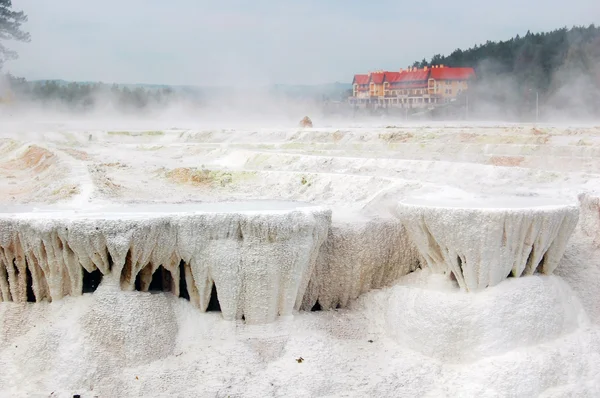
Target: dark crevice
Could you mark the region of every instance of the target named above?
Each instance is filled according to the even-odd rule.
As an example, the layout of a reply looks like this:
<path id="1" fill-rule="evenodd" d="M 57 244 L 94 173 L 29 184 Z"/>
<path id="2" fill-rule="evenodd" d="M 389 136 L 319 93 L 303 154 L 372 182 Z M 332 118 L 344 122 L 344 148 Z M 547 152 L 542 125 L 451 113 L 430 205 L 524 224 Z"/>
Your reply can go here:
<path id="1" fill-rule="evenodd" d="M 107 251 L 108 267 L 109 272 L 112 271 L 113 265 L 113 260 L 109 250 L 107 250 Z"/>
<path id="2" fill-rule="evenodd" d="M 421 259 L 419 258 L 418 257 L 415 261 L 415 265 L 414 270 L 421 269 L 425 269 L 426 267 L 426 262 L 421 262 Z"/>
<path id="3" fill-rule="evenodd" d="M 311 312 L 320 311 L 322 311 L 322 308 L 319 302 L 317 301 L 313 306 L 311 309 Z"/>
<path id="4" fill-rule="evenodd" d="M 101 282 L 103 275 L 99 269 L 89 272 L 83 267 L 83 280 L 82 293 L 93 293 L 97 288 Z"/>
<path id="5" fill-rule="evenodd" d="M 148 274 L 151 270 L 152 264 L 147 264 L 136 276 L 134 285 L 136 291 L 144 291 L 156 293 L 157 292 L 172 292 L 172 274 L 161 265 L 152 274 L 149 285 L 143 286 L 143 280 L 147 280 Z"/>
<path id="6" fill-rule="evenodd" d="M 537 266 L 535 270 L 536 273 L 542 273 L 543 267 L 546 260 L 546 255 L 545 253 L 540 262 Z"/>
<path id="7" fill-rule="evenodd" d="M 4 273 L 3 272 L 4 279 L 6 283 L 7 286 L 10 285 L 9 280 L 9 275 L 6 269 Z"/>
<path id="8" fill-rule="evenodd" d="M 179 287 L 180 297 L 185 299 L 189 301 L 190 299 L 189 292 L 188 294 L 187 284 L 185 276 L 185 264 L 183 260 L 181 260 L 179 266 L 180 279 L 179 280 Z"/>
<path id="9" fill-rule="evenodd" d="M 137 291 L 142 291 L 141 280 L 141 272 L 137 274 L 134 286 L 134 289 Z"/>
<path id="10" fill-rule="evenodd" d="M 128 283 L 129 283 L 133 271 L 132 266 L 132 258 L 131 249 L 129 249 L 126 255 L 125 263 L 122 270 L 120 279 L 121 283 L 121 284 Z M 138 282 L 136 277 L 136 284 L 135 282 L 136 288 L 135 286 L 136 290 L 141 290 L 138 285 Z"/>
<path id="11" fill-rule="evenodd" d="M 220 312 L 221 310 L 220 305 L 218 299 L 217 289 L 215 284 L 213 282 L 211 294 L 208 306 L 206 311 L 209 312 L 209 311 Z"/>
<path id="12" fill-rule="evenodd" d="M 173 278 L 171 272 L 161 266 L 160 268 L 164 269 L 163 270 L 162 281 L 163 287 L 163 291 L 168 292 L 172 292 L 173 286 Z"/>
<path id="13" fill-rule="evenodd" d="M 458 255 L 457 256 L 457 265 L 458 265 L 457 270 L 459 273 L 460 278 L 461 276 L 461 280 L 464 280 L 463 263 L 463 262 L 462 258 Z M 452 275 L 454 278 L 454 280 L 458 280 L 457 275 L 452 274 Z"/>
<path id="14" fill-rule="evenodd" d="M 16 275 L 17 279 L 20 274 L 19 268 L 17 267 L 16 263 L 16 259 L 17 258 L 13 259 L 12 263 L 13 269 L 14 267 L 15 277 Z"/>
<path id="15" fill-rule="evenodd" d="M 165 284 L 165 276 L 166 272 L 162 266 L 159 266 L 152 275 L 152 279 L 148 289 L 149 292 L 156 292 L 165 291 L 165 287 L 167 287 L 166 291 L 170 291 L 170 285 Z"/>
<path id="16" fill-rule="evenodd" d="M 26 280 L 27 298 L 27 302 L 36 302 L 36 298 L 33 289 L 32 280 L 32 276 L 30 271 L 28 267 L 26 267 Z"/>
<path id="17" fill-rule="evenodd" d="M 529 267 L 532 267 L 532 264 L 531 264 L 533 260 L 532 259 L 534 251 L 534 247 L 532 246 L 527 259 L 525 268 L 523 270 L 520 276 L 522 276 Z"/>

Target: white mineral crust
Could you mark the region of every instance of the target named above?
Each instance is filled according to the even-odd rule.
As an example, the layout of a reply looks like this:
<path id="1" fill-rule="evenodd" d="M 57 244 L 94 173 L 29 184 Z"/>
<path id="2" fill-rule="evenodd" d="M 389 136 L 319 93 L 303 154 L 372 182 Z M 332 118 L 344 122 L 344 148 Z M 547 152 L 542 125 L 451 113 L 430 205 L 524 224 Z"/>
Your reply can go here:
<path id="1" fill-rule="evenodd" d="M 124 290 L 134 290 L 138 278 L 140 290 L 147 291 L 155 271 L 161 266 L 170 273 L 171 292 L 179 296 L 180 278 L 185 278 L 189 299 L 204 312 L 207 308 L 214 282 L 224 318 L 228 320 L 244 317 L 248 323 L 272 322 L 278 315 L 286 316 L 299 307 L 315 265 L 319 249 L 326 237 L 332 212 L 322 207 L 292 207 L 287 209 L 240 211 L 225 212 L 221 210 L 188 213 L 148 212 L 61 213 L 55 212 L 6 213 L 0 216 L 0 292 L 2 301 L 25 302 L 28 298 L 27 286 L 30 282 L 36 301 L 59 299 L 66 295 L 82 295 L 83 269 L 88 272 L 99 270 L 107 280 L 119 285 Z M 180 272 L 182 262 L 184 274 Z"/>
<path id="2" fill-rule="evenodd" d="M 309 310 L 317 303 L 322 310 L 346 307 L 350 302 L 368 291 L 392 285 L 397 280 L 415 270 L 420 265 L 420 255 L 409 238 L 406 229 L 399 220 L 393 218 L 363 217 L 356 215 L 351 218 L 343 218 L 336 220 L 334 214 L 334 220 L 328 232 L 328 236 L 320 251 L 318 260 L 303 301 L 302 309 Z"/>
<path id="3" fill-rule="evenodd" d="M 575 205 L 538 203 L 535 199 L 527 200 L 523 199 L 467 200 L 436 200 L 414 198 L 398 203 L 398 215 L 428 266 L 434 273 L 445 273 L 455 278 L 461 288 L 467 291 L 475 291 L 496 285 L 511 275 L 515 277 L 530 275 L 537 271 L 550 275 L 558 265 L 566 247 L 567 242 L 578 222 L 579 208 Z"/>

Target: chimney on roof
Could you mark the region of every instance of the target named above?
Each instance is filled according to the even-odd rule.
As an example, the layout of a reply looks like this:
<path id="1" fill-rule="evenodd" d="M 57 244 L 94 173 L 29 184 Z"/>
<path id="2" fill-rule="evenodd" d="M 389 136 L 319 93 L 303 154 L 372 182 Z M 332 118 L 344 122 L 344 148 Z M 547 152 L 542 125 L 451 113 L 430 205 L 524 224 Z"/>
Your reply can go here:
<path id="1" fill-rule="evenodd" d="M 442 64 L 438 67 L 443 68 L 444 68 L 444 65 Z"/>
<path id="2" fill-rule="evenodd" d="M 424 66 L 423 70 L 426 71 L 428 70 L 428 66 Z"/>
<path id="3" fill-rule="evenodd" d="M 400 68 L 399 72 L 402 73 L 404 71 L 403 68 Z"/>

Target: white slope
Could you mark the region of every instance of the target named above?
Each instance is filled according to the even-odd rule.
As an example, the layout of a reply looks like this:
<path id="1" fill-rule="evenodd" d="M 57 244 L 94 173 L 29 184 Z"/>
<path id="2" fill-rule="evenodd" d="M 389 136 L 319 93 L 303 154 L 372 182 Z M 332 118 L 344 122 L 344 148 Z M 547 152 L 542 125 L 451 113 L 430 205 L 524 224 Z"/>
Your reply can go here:
<path id="1" fill-rule="evenodd" d="M 0 124 L 0 218 L 11 221 L 0 229 L 3 263 L 7 271 L 0 280 L 12 301 L 0 301 L 0 396 L 173 396 L 316 397 L 362 396 L 600 397 L 600 215 L 594 194 L 582 195 L 579 223 L 565 247 L 565 253 L 551 275 L 539 274 L 506 279 L 478 292 L 466 292 L 451 278 L 414 267 L 425 263 L 400 220 L 392 216 L 398 202 L 413 196 L 516 197 L 574 203 L 581 192 L 599 192 L 600 127 L 497 124 L 359 125 L 309 129 L 283 128 L 207 128 L 179 121 L 158 124 L 151 119 L 141 124 L 85 120 L 52 123 Z M 206 212 L 187 224 L 170 210 L 166 218 L 138 211 L 151 206 L 194 206 L 199 202 L 246 201 L 255 199 L 308 202 L 331 210 L 332 219 L 317 252 L 316 234 L 328 213 L 301 212 L 298 221 L 288 208 L 273 221 L 274 212 L 257 216 L 258 227 L 245 235 L 261 242 L 265 226 L 290 239 L 245 247 L 226 236 L 237 228 L 232 214 L 221 216 Z M 14 302 L 13 294 L 22 301 L 28 277 L 17 247 L 26 245 L 30 257 L 47 255 L 47 277 L 40 265 L 35 290 L 46 299 L 36 303 Z M 105 270 L 109 268 L 96 292 L 77 295 L 84 268 Z M 261 260 L 275 272 L 248 274 L 227 265 L 240 257 L 250 269 Z M 208 301 L 211 279 L 217 285 L 221 312 L 199 311 Z M 194 279 L 190 301 L 176 295 L 189 287 L 171 283 L 178 272 L 180 281 Z M 163 263 L 162 288 L 169 292 L 145 291 L 157 278 L 156 263 Z M 239 293 L 240 279 L 256 296 L 249 305 Z M 61 209 L 61 221 L 43 211 L 48 204 Z M 116 214 L 122 205 L 129 215 L 119 230 Z M 555 233 L 539 232 L 539 246 L 543 249 Z M 38 208 L 37 217 L 11 217 Z M 265 304 L 262 292 L 280 289 Z M 213 262 L 190 263 L 199 254 Z M 485 255 L 483 239 L 472 249 Z M 15 224 L 29 239 L 13 232 Z M 304 245 L 303 256 L 291 247 Z M 286 279 L 271 285 L 273 275 Z M 317 304 L 326 311 L 309 312 Z M 491 270 L 489 264 L 480 262 L 480 269 Z M 72 235 L 71 227 L 86 233 Z M 109 214 L 96 209 L 113 207 Z M 275 317 L 275 311 L 293 316 Z M 72 216 L 74 210 L 87 216 Z"/>

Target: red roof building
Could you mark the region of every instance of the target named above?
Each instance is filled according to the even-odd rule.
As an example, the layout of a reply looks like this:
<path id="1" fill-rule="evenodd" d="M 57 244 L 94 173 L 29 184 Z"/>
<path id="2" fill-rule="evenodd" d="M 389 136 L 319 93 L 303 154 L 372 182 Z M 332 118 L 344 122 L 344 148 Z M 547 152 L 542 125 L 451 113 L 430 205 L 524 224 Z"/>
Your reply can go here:
<path id="1" fill-rule="evenodd" d="M 421 69 L 413 68 L 397 71 L 380 71 L 367 74 L 355 75 L 353 81 L 353 98 L 360 99 L 359 103 L 372 103 L 404 107 L 423 107 L 454 100 L 462 93 L 468 89 L 468 85 L 475 76 L 474 68 L 465 67 L 455 68 L 440 65 Z"/>
<path id="2" fill-rule="evenodd" d="M 475 77 L 475 72 L 473 68 L 457 68 L 444 67 L 440 68 L 436 68 L 430 69 L 430 78 L 437 80 L 468 80 Z"/>
<path id="3" fill-rule="evenodd" d="M 362 85 L 369 84 L 369 75 L 367 74 L 358 74 L 356 75 L 355 75 L 353 80 L 353 84 L 357 84 Z"/>
<path id="4" fill-rule="evenodd" d="M 375 72 L 370 74 L 370 83 L 377 84 L 381 84 L 384 82 L 385 72 Z"/>

